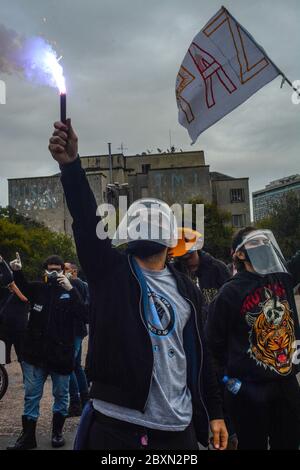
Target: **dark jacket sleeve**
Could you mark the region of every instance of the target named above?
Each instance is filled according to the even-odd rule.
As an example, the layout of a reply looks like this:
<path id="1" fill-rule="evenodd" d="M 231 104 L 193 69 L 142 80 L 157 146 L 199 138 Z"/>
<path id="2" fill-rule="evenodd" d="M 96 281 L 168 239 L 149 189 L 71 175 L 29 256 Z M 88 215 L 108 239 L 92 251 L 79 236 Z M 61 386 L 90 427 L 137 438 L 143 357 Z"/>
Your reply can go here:
<path id="1" fill-rule="evenodd" d="M 70 291 L 72 300 L 74 303 L 75 309 L 74 307 L 74 312 L 77 319 L 81 320 L 84 324 L 89 322 L 89 306 L 87 302 L 85 300 L 85 295 L 84 288 L 81 282 L 77 280 L 72 280 L 71 283 L 73 287 L 74 288 Z M 75 296 L 75 291 L 77 291 Z"/>
<path id="2" fill-rule="evenodd" d="M 4 288 L 0 287 L 0 309 L 3 302 L 4 303 L 9 295 L 10 294 L 8 289 L 6 288 Z"/>
<path id="3" fill-rule="evenodd" d="M 219 264 L 219 285 L 222 286 L 227 280 L 231 278 L 231 274 L 225 263 L 224 263 L 220 261 Z"/>
<path id="4" fill-rule="evenodd" d="M 208 346 L 204 331 L 204 323 L 203 318 L 199 325 L 203 352 L 203 387 L 205 399 L 210 420 L 219 419 L 223 419 L 224 416 L 223 411 L 223 398 L 220 386 L 219 384 L 217 372 L 214 360 L 209 347 Z M 199 311 L 202 316 L 202 307 L 203 297 L 201 291 L 197 288 L 197 303 Z"/>
<path id="5" fill-rule="evenodd" d="M 97 235 L 97 227 L 99 228 L 102 223 L 97 213 L 97 206 L 95 198 L 91 190 L 85 173 L 81 166 L 80 158 L 78 157 L 75 161 L 62 167 L 62 174 L 61 179 L 66 199 L 67 205 L 73 220 L 72 226 L 79 260 L 88 280 L 97 280 L 106 276 L 110 270 L 112 271 L 122 256 L 117 250 L 112 248 L 110 238 L 100 239 Z"/>
<path id="6" fill-rule="evenodd" d="M 0 286 L 1 288 L 6 287 L 13 281 L 13 274 L 8 264 L 2 259 L 0 263 Z"/>
<path id="7" fill-rule="evenodd" d="M 211 353 L 212 358 L 215 365 L 215 369 L 218 371 L 222 370 L 226 366 L 227 358 L 227 344 L 231 320 L 231 307 L 226 295 L 226 289 L 222 288 L 209 307 L 208 319 L 205 328 L 205 333 L 207 340 L 208 347 Z"/>
<path id="8" fill-rule="evenodd" d="M 35 288 L 38 283 L 34 282 L 28 282 L 25 277 L 22 271 L 21 270 L 19 271 L 14 271 L 14 279 L 17 286 L 24 295 L 25 295 L 31 304 L 34 300 L 35 294 Z"/>
<path id="9" fill-rule="evenodd" d="M 294 287 L 298 285 L 300 282 L 300 250 L 296 252 L 296 253 L 287 263 L 287 267 L 293 278 L 293 285 Z"/>

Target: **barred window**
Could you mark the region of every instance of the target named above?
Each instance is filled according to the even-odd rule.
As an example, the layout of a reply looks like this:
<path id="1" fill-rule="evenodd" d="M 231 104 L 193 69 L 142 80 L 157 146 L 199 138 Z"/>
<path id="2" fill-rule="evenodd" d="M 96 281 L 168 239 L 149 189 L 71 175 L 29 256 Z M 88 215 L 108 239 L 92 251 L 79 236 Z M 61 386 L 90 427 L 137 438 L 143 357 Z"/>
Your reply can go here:
<path id="1" fill-rule="evenodd" d="M 236 189 L 230 189 L 230 197 L 231 203 L 235 203 L 244 202 L 245 200 L 245 195 L 244 188 L 238 188 Z"/>
<path id="2" fill-rule="evenodd" d="M 233 227 L 240 228 L 245 227 L 245 214 L 239 214 L 237 215 L 232 215 L 232 223 Z"/>
<path id="3" fill-rule="evenodd" d="M 151 167 L 151 164 L 142 164 L 142 173 L 144 174 L 148 174 L 149 171 Z"/>

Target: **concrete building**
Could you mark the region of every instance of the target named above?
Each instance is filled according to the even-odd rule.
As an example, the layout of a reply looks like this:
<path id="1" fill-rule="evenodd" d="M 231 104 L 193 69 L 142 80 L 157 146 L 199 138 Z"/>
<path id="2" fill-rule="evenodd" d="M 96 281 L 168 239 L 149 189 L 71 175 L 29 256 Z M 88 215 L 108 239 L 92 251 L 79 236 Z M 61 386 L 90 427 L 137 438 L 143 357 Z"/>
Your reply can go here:
<path id="1" fill-rule="evenodd" d="M 232 217 L 232 226 L 236 228 L 242 228 L 250 225 L 251 219 L 250 220 L 249 191 L 249 178 L 233 178 L 227 175 L 215 172 L 211 172 L 212 189 L 213 199 L 221 210 L 230 212 Z"/>
<path id="2" fill-rule="evenodd" d="M 9 195 L 9 205 L 15 208 L 23 215 L 39 222 L 43 223 L 49 228 L 54 231 L 68 234 L 72 234 L 72 230 L 71 226 L 72 220 L 67 207 L 60 179 L 60 174 L 51 176 L 13 179 L 9 179 L 8 183 Z M 103 190 L 106 186 L 105 176 L 101 172 L 97 171 L 93 173 L 88 173 L 88 177 L 90 185 L 95 195 L 98 204 L 103 203 Z"/>
<path id="3" fill-rule="evenodd" d="M 286 196 L 291 191 L 295 192 L 300 195 L 300 175 L 296 174 L 291 176 L 275 180 L 266 185 L 264 189 L 252 193 L 253 205 L 254 221 L 260 220 L 270 215 L 272 212 L 274 204 L 276 203 Z"/>
<path id="4" fill-rule="evenodd" d="M 108 155 L 86 156 L 81 158 L 83 167 L 86 171 L 88 179 L 96 197 L 97 203 L 108 202 L 116 203 L 117 195 L 127 195 L 130 203 L 142 197 L 157 197 L 171 204 L 176 203 L 185 204 L 193 197 L 199 196 L 204 200 L 210 202 L 215 201 L 219 208 L 230 212 L 232 216 L 232 226 L 237 227 L 242 227 L 250 224 L 250 212 L 248 178 L 236 178 L 210 171 L 209 165 L 206 165 L 203 151 L 145 154 L 125 157 L 122 153 L 112 155 L 111 167 Z M 71 220 L 65 201 L 60 181 L 60 175 L 45 177 L 9 179 L 9 205 L 16 208 L 23 214 L 38 221 L 42 222 L 51 229 L 60 232 L 71 234 Z"/>

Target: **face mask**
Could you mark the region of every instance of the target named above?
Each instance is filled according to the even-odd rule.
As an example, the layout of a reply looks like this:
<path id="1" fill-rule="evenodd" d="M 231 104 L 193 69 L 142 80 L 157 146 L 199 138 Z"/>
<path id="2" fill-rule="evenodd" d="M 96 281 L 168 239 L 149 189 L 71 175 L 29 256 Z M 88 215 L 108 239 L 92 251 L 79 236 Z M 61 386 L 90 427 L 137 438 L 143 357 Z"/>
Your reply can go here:
<path id="1" fill-rule="evenodd" d="M 261 271 L 259 272 L 268 271 L 268 268 L 272 267 L 274 264 L 274 259 L 272 250 L 270 246 L 268 245 L 261 245 L 254 248 L 248 248 L 248 251 L 251 252 L 250 256 L 246 256 L 249 260 L 253 260 L 255 255 L 255 266 L 256 270 Z"/>
<path id="2" fill-rule="evenodd" d="M 136 241 L 132 241 L 128 243 L 128 247 L 127 252 L 142 259 L 148 258 L 165 250 L 165 247 L 159 243 L 151 241 L 137 240 Z"/>

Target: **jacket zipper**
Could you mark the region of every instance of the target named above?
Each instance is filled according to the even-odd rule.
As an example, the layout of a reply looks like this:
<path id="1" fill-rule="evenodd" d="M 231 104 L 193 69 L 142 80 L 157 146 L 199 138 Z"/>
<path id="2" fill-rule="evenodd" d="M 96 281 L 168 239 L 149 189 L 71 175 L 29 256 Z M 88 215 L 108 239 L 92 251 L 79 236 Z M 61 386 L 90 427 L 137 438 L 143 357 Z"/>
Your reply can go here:
<path id="1" fill-rule="evenodd" d="M 200 334 L 199 331 L 198 324 L 197 320 L 196 309 L 193 302 L 189 299 L 186 297 L 184 297 L 191 305 L 193 309 L 194 313 L 196 328 L 201 350 L 201 360 L 199 372 L 198 377 L 198 388 L 200 400 L 206 413 L 208 422 L 208 432 L 209 434 L 210 426 L 209 427 L 210 420 L 209 415 L 207 409 L 203 400 L 202 397 L 200 385 L 200 381 L 202 372 L 203 364 L 203 347 Z"/>
<path id="2" fill-rule="evenodd" d="M 149 331 L 145 323 L 142 313 L 141 303 L 142 299 L 142 288 L 139 280 L 135 273 L 133 268 L 132 267 L 130 258 L 128 255 L 128 261 L 132 272 L 139 285 L 140 289 L 139 309 L 140 316 L 143 324 L 144 325 L 147 332 L 147 334 L 150 340 L 152 346 L 152 342 L 150 336 Z M 149 399 L 152 382 L 153 378 L 154 366 L 154 357 L 153 359 L 153 363 L 151 377 L 150 385 L 149 387 L 148 394 L 145 405 L 144 404 L 143 412 L 145 411 Z"/>
<path id="3" fill-rule="evenodd" d="M 198 327 L 196 312 L 195 306 L 191 300 L 185 297 L 184 297 L 187 301 L 192 307 L 194 312 L 196 328 L 199 341 L 201 349 L 201 362 L 198 377 L 198 388 L 200 400 L 207 416 L 208 424 L 208 434 L 209 432 L 209 415 L 206 407 L 203 401 L 201 393 L 200 384 L 200 379 L 202 371 L 203 365 L 203 348 L 201 339 Z M 132 272 L 139 285 L 140 289 L 140 295 L 139 308 L 141 319 L 144 325 L 150 340 L 151 341 L 150 335 L 147 327 L 144 321 L 142 314 L 141 308 L 142 292 L 142 288 L 140 282 L 135 273 L 132 267 L 131 262 L 128 255 L 128 261 Z M 150 384 L 148 395 L 143 411 L 145 411 L 149 398 L 150 394 L 151 386 L 153 378 L 153 373 L 154 367 L 152 367 L 151 381 Z"/>

